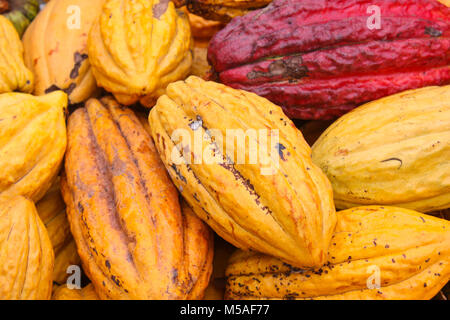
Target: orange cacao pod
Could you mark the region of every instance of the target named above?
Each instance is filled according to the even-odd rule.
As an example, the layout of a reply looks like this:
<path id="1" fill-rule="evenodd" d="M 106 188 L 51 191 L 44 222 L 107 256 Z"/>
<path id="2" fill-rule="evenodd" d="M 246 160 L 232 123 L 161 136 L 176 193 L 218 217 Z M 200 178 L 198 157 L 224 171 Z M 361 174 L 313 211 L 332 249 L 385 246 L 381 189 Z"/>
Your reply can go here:
<path id="1" fill-rule="evenodd" d="M 0 203 L 0 300 L 16 300 L 49 299 L 51 295 L 52 285 L 52 277 L 54 257 L 51 243 L 44 225 L 40 219 L 33 202 L 21 196 L 15 196 Z"/>
<path id="2" fill-rule="evenodd" d="M 182 215 L 178 199 L 178 195 L 167 174 L 150 137 L 138 118 L 131 110 L 120 106 L 114 99 L 108 97 L 100 100 L 92 99 L 70 116 L 68 123 L 68 149 L 65 162 L 65 174 L 61 182 L 63 198 L 67 206 L 68 217 L 84 270 L 92 282 L 99 297 L 104 299 L 199 299 L 208 284 L 212 260 L 212 235 L 209 229 L 186 208 Z"/>

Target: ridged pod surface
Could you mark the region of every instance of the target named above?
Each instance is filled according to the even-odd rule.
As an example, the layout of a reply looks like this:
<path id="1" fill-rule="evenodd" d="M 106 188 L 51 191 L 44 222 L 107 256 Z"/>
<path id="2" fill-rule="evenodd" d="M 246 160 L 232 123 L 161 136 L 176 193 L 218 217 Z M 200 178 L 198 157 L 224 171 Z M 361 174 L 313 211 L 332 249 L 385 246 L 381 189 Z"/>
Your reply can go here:
<path id="1" fill-rule="evenodd" d="M 23 45 L 16 30 L 10 21 L 4 17 L 0 15 L 0 94 L 3 93 L 15 91 L 19 91 L 29 93 L 33 91 L 34 77 L 31 71 L 25 66 L 23 58 Z"/>
<path id="2" fill-rule="evenodd" d="M 36 204 L 37 211 L 46 228 L 53 247 L 55 258 L 53 274 L 53 281 L 59 284 L 64 284 L 69 275 L 67 272 L 67 268 L 71 265 L 80 265 L 80 261 L 74 240 L 70 231 L 70 226 L 66 214 L 65 205 L 61 195 L 60 186 L 60 179 L 58 177 L 42 199 Z"/>
<path id="3" fill-rule="evenodd" d="M 37 300 L 50 299 L 52 289 L 53 255 L 52 246 L 45 227 L 39 217 L 33 202 L 21 196 L 14 196 L 5 201 L 0 202 L 0 300 Z"/>
<path id="4" fill-rule="evenodd" d="M 67 287 L 67 285 L 57 286 L 53 289 L 52 300 L 100 300 L 94 289 L 93 285 L 91 283 L 86 286 L 80 289 L 72 289 Z"/>
<path id="5" fill-rule="evenodd" d="M 244 249 L 252 249 L 276 256 L 297 266 L 317 266 L 326 262 L 326 252 L 335 222 L 335 213 L 330 182 L 320 169 L 312 163 L 310 148 L 294 125 L 283 113 L 281 108 L 254 94 L 233 89 L 217 83 L 204 81 L 192 75 L 185 81 L 180 81 L 170 84 L 167 89 L 167 94 L 159 98 L 155 107 L 150 111 L 149 120 L 153 139 L 161 157 L 174 183 L 197 215 L 208 224 L 223 238 L 237 247 Z M 224 143 L 225 139 L 234 138 L 231 129 L 242 143 Z M 243 140 L 239 139 L 239 131 Z"/>
<path id="6" fill-rule="evenodd" d="M 332 184 L 336 206 L 341 209 L 360 205 L 377 204 L 391 205 L 409 208 L 422 212 L 434 211 L 450 207 L 450 86 L 430 87 L 407 91 L 372 102 L 358 108 L 334 122 L 321 136 L 313 146 L 312 159 L 326 173 Z"/>
<path id="7" fill-rule="evenodd" d="M 181 79 L 188 75 L 192 62 L 192 39 L 187 15 L 174 7 L 173 3 L 168 0 L 107 0 L 99 19 L 91 29 L 88 43 L 89 57 L 97 84 L 113 94 L 120 103 L 129 105 L 139 101 L 144 105 L 149 107 L 153 106 L 155 99 L 164 92 L 165 87 L 171 82 Z"/>
<path id="8" fill-rule="evenodd" d="M 179 6 L 182 5 L 186 5 L 189 11 L 206 19 L 224 22 L 229 22 L 233 17 L 242 16 L 253 10 L 263 7 L 269 4 L 272 0 L 174 0 L 174 3 Z"/>
<path id="9" fill-rule="evenodd" d="M 0 95 L 0 145 L 0 198 L 16 195 L 22 195 L 36 202 L 41 198 L 50 187 L 60 168 L 66 147 L 66 136 L 65 113 L 67 105 L 67 97 L 65 93 L 58 91 L 47 95 L 38 97 L 21 93 L 6 93 Z"/>
<path id="10" fill-rule="evenodd" d="M 208 57 L 215 71 L 214 79 L 232 87 L 253 92 L 283 107 L 287 115 L 292 118 L 324 120 L 336 118 L 361 104 L 406 90 L 429 86 L 450 84 L 450 9 L 436 0 L 406 0 L 402 1 L 380 0 L 276 0 L 266 7 L 234 19 L 211 40 Z M 377 26 L 377 11 L 382 22 Z"/>
<path id="11" fill-rule="evenodd" d="M 98 17 L 105 0 L 59 0 L 49 2 L 33 21 L 24 34 L 23 41 L 25 52 L 25 64 L 34 72 L 36 79 L 34 94 L 40 95 L 57 90 L 62 90 L 68 94 L 70 103 L 79 103 L 86 100 L 96 93 L 97 87 L 87 55 L 87 43 L 89 31 L 93 23 Z"/>
<path id="12" fill-rule="evenodd" d="M 186 208 L 181 212 L 176 189 L 171 182 L 157 153 L 150 136 L 132 111 L 119 105 L 112 97 L 106 97 L 101 100 L 89 99 L 84 107 L 78 109 L 70 116 L 68 124 L 68 147 L 65 163 L 65 175 L 61 180 L 63 198 L 67 206 L 68 217 L 84 270 L 92 282 L 99 297 L 104 299 L 200 299 L 208 283 L 211 270 L 213 249 L 212 244 L 212 234 L 205 224 Z"/>
<path id="13" fill-rule="evenodd" d="M 329 263 L 319 268 L 304 270 L 292 267 L 274 258 L 256 253 L 236 252 L 231 258 L 226 272 L 228 277 L 226 298 L 231 299 L 329 299 L 333 300 L 344 299 L 431 299 L 450 280 L 450 222 L 403 208 L 374 206 L 365 206 L 337 212 L 338 221 L 329 250 Z"/>

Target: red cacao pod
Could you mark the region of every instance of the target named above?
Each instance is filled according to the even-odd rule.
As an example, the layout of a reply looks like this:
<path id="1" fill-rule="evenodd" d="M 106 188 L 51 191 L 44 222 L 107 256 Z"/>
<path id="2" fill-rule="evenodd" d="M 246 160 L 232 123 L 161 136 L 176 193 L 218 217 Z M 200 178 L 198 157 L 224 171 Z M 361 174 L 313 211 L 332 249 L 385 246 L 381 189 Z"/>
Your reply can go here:
<path id="1" fill-rule="evenodd" d="M 253 92 L 283 107 L 286 114 L 291 118 L 324 120 L 337 117 L 363 103 L 405 90 L 433 85 L 442 85 L 450 83 L 450 8 L 435 0 L 406 0 L 400 1 L 378 0 L 277 0 L 267 7 L 234 19 L 212 39 L 207 56 L 214 69 L 214 77 L 221 82 L 232 87 Z M 379 20 L 377 25 L 377 10 Z"/>

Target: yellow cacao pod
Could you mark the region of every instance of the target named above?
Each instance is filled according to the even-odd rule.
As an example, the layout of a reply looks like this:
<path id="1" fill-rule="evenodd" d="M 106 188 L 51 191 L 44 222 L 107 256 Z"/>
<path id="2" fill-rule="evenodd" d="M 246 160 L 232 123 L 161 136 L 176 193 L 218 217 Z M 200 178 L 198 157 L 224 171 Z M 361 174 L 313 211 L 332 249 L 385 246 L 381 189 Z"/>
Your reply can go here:
<path id="1" fill-rule="evenodd" d="M 7 19 L 0 15 L 0 94 L 3 93 L 15 91 L 19 91 L 29 93 L 33 92 L 34 77 L 31 71 L 25 66 L 23 58 L 23 46 L 18 34 L 12 23 Z"/>
<path id="2" fill-rule="evenodd" d="M 70 226 L 66 216 L 65 205 L 60 192 L 60 179 L 58 177 L 42 199 L 36 204 L 37 211 L 46 228 L 53 247 L 55 257 L 53 281 L 62 285 L 68 278 L 67 269 L 70 265 L 80 265 L 80 259 L 76 250 L 76 246 L 70 231 Z"/>
<path id="3" fill-rule="evenodd" d="M 345 115 L 332 124 L 321 136 L 313 146 L 312 159 L 325 172 L 332 183 L 336 207 L 347 208 L 362 205 L 380 204 L 398 206 L 412 209 L 422 212 L 429 212 L 450 207 L 450 86 L 430 87 L 400 93 L 366 104 Z"/>
<path id="4" fill-rule="evenodd" d="M 226 272 L 228 277 L 226 295 L 227 299 L 431 299 L 450 280 L 450 222 L 404 208 L 375 206 L 364 206 L 337 212 L 338 221 L 329 250 L 329 259 L 327 265 L 309 270 L 296 268 L 286 264 L 275 258 L 255 253 L 239 251 L 232 256 Z"/>
<path id="5" fill-rule="evenodd" d="M 95 289 L 91 283 L 86 286 L 80 289 L 71 289 L 67 287 L 67 285 L 57 286 L 56 285 L 52 295 L 52 300 L 99 300 L 99 298 L 95 291 Z"/>
<path id="6" fill-rule="evenodd" d="M 40 95 L 57 90 L 62 90 L 68 94 L 70 103 L 78 103 L 87 99 L 96 93 L 97 88 L 87 55 L 87 41 L 89 31 L 95 19 L 99 16 L 104 0 L 58 0 L 47 3 L 43 10 L 38 14 L 27 29 L 23 37 L 25 64 L 34 72 L 36 79 L 34 94 Z"/>
<path id="7" fill-rule="evenodd" d="M 6 93 L 0 95 L 0 145 L 0 198 L 16 195 L 22 195 L 35 201 L 42 198 L 51 185 L 59 170 L 65 152 L 66 144 L 65 112 L 67 105 L 67 97 L 65 93 L 58 91 L 47 95 L 38 97 L 21 93 Z"/>
<path id="8" fill-rule="evenodd" d="M 99 19 L 93 26 L 89 35 L 88 47 L 89 57 L 98 85 L 111 92 L 120 103 L 128 105 L 140 100 L 143 105 L 151 107 L 157 97 L 163 93 L 167 84 L 183 78 L 188 75 L 192 62 L 192 42 L 188 18 L 185 14 L 174 8 L 173 3 L 167 0 L 107 0 Z"/>
<path id="9" fill-rule="evenodd" d="M 39 217 L 33 202 L 21 196 L 16 196 L 0 202 L 0 300 L 35 300 L 50 299 L 52 288 L 53 256 L 52 246 L 46 230 L 42 222 Z"/>
<path id="10" fill-rule="evenodd" d="M 62 192 L 71 228 L 85 272 L 92 282 L 99 297 L 104 299 L 200 299 L 208 283 L 211 270 L 213 249 L 211 230 L 186 207 L 182 215 L 176 189 L 171 182 L 157 153 L 150 136 L 132 111 L 123 107 L 110 97 L 99 100 L 91 99 L 81 108 L 72 113 L 68 122 L 68 148 L 65 160 L 65 177 L 61 179 Z"/>
<path id="11" fill-rule="evenodd" d="M 312 163 L 310 148 L 304 140 L 301 133 L 284 114 L 281 108 L 254 94 L 230 88 L 214 82 L 208 82 L 191 75 L 187 80 L 173 83 L 167 87 L 167 94 L 159 98 L 155 107 L 150 111 L 149 120 L 153 139 L 172 180 L 197 215 L 208 224 L 223 238 L 235 246 L 244 249 L 252 249 L 278 257 L 289 263 L 299 266 L 319 266 L 325 262 L 327 250 L 336 220 L 331 185 L 319 168 Z"/>

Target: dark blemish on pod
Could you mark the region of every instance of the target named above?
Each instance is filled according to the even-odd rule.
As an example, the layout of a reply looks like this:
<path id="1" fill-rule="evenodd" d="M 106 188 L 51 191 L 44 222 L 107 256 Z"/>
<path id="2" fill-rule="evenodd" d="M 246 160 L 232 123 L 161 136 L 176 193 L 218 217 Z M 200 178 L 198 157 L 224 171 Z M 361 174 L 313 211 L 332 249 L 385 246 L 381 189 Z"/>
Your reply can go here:
<path id="1" fill-rule="evenodd" d="M 81 205 L 81 201 L 80 203 L 79 201 L 77 205 L 79 210 L 82 214 L 84 212 L 84 208 L 82 204 Z"/>
<path id="2" fill-rule="evenodd" d="M 426 27 L 425 30 L 425 34 L 430 35 L 432 37 L 438 37 L 442 35 L 442 31 L 439 30 L 432 27 Z"/>
<path id="3" fill-rule="evenodd" d="M 122 287 L 122 286 L 119 280 L 114 274 L 113 276 L 112 274 L 111 279 L 117 286 Z"/>
<path id="4" fill-rule="evenodd" d="M 52 85 L 46 89 L 45 90 L 44 92 L 47 94 L 55 91 L 62 90 L 59 87 L 53 84 L 54 85 Z"/>
<path id="5" fill-rule="evenodd" d="M 154 5 L 153 8 L 153 16 L 157 19 L 159 20 L 162 15 L 167 11 L 168 5 L 170 1 L 168 0 L 160 0 L 160 2 L 159 3 Z"/>
<path id="6" fill-rule="evenodd" d="M 105 263 L 105 265 L 110 271 L 111 265 L 110 263 L 109 260 L 106 260 Z"/>
<path id="7" fill-rule="evenodd" d="M 286 157 L 285 159 L 283 151 L 287 148 L 285 146 L 279 143 L 278 142 L 275 146 L 275 147 L 278 151 L 280 158 L 284 161 L 286 161 Z M 288 154 L 289 156 L 289 153 Z"/>
<path id="8" fill-rule="evenodd" d="M 74 55 L 74 66 L 70 73 L 70 77 L 71 79 L 75 79 L 79 74 L 79 70 L 81 66 L 82 62 L 88 58 L 88 55 L 86 54 L 80 54 L 79 52 L 75 52 Z"/>
<path id="9" fill-rule="evenodd" d="M 175 164 L 173 163 L 171 166 L 171 167 L 175 172 L 176 175 L 182 182 L 187 183 L 187 180 L 186 179 L 181 173 Z"/>
<path id="10" fill-rule="evenodd" d="M 177 281 L 178 275 L 178 269 L 176 268 L 175 267 L 172 271 L 172 282 L 176 283 L 175 282 Z"/>
<path id="11" fill-rule="evenodd" d="M 307 67 L 303 65 L 303 60 L 301 56 L 294 56 L 292 57 L 287 57 L 287 58 L 274 61 L 269 65 L 267 72 L 263 71 L 253 70 L 247 74 L 247 78 L 251 80 L 261 77 L 284 77 L 296 79 L 300 79 L 308 75 L 308 71 Z"/>
<path id="12" fill-rule="evenodd" d="M 385 163 L 384 162 L 392 161 L 396 161 L 400 162 L 400 164 L 398 168 L 396 169 L 400 169 L 401 168 L 403 163 L 401 159 L 397 158 L 390 158 L 386 159 L 379 162 Z"/>

